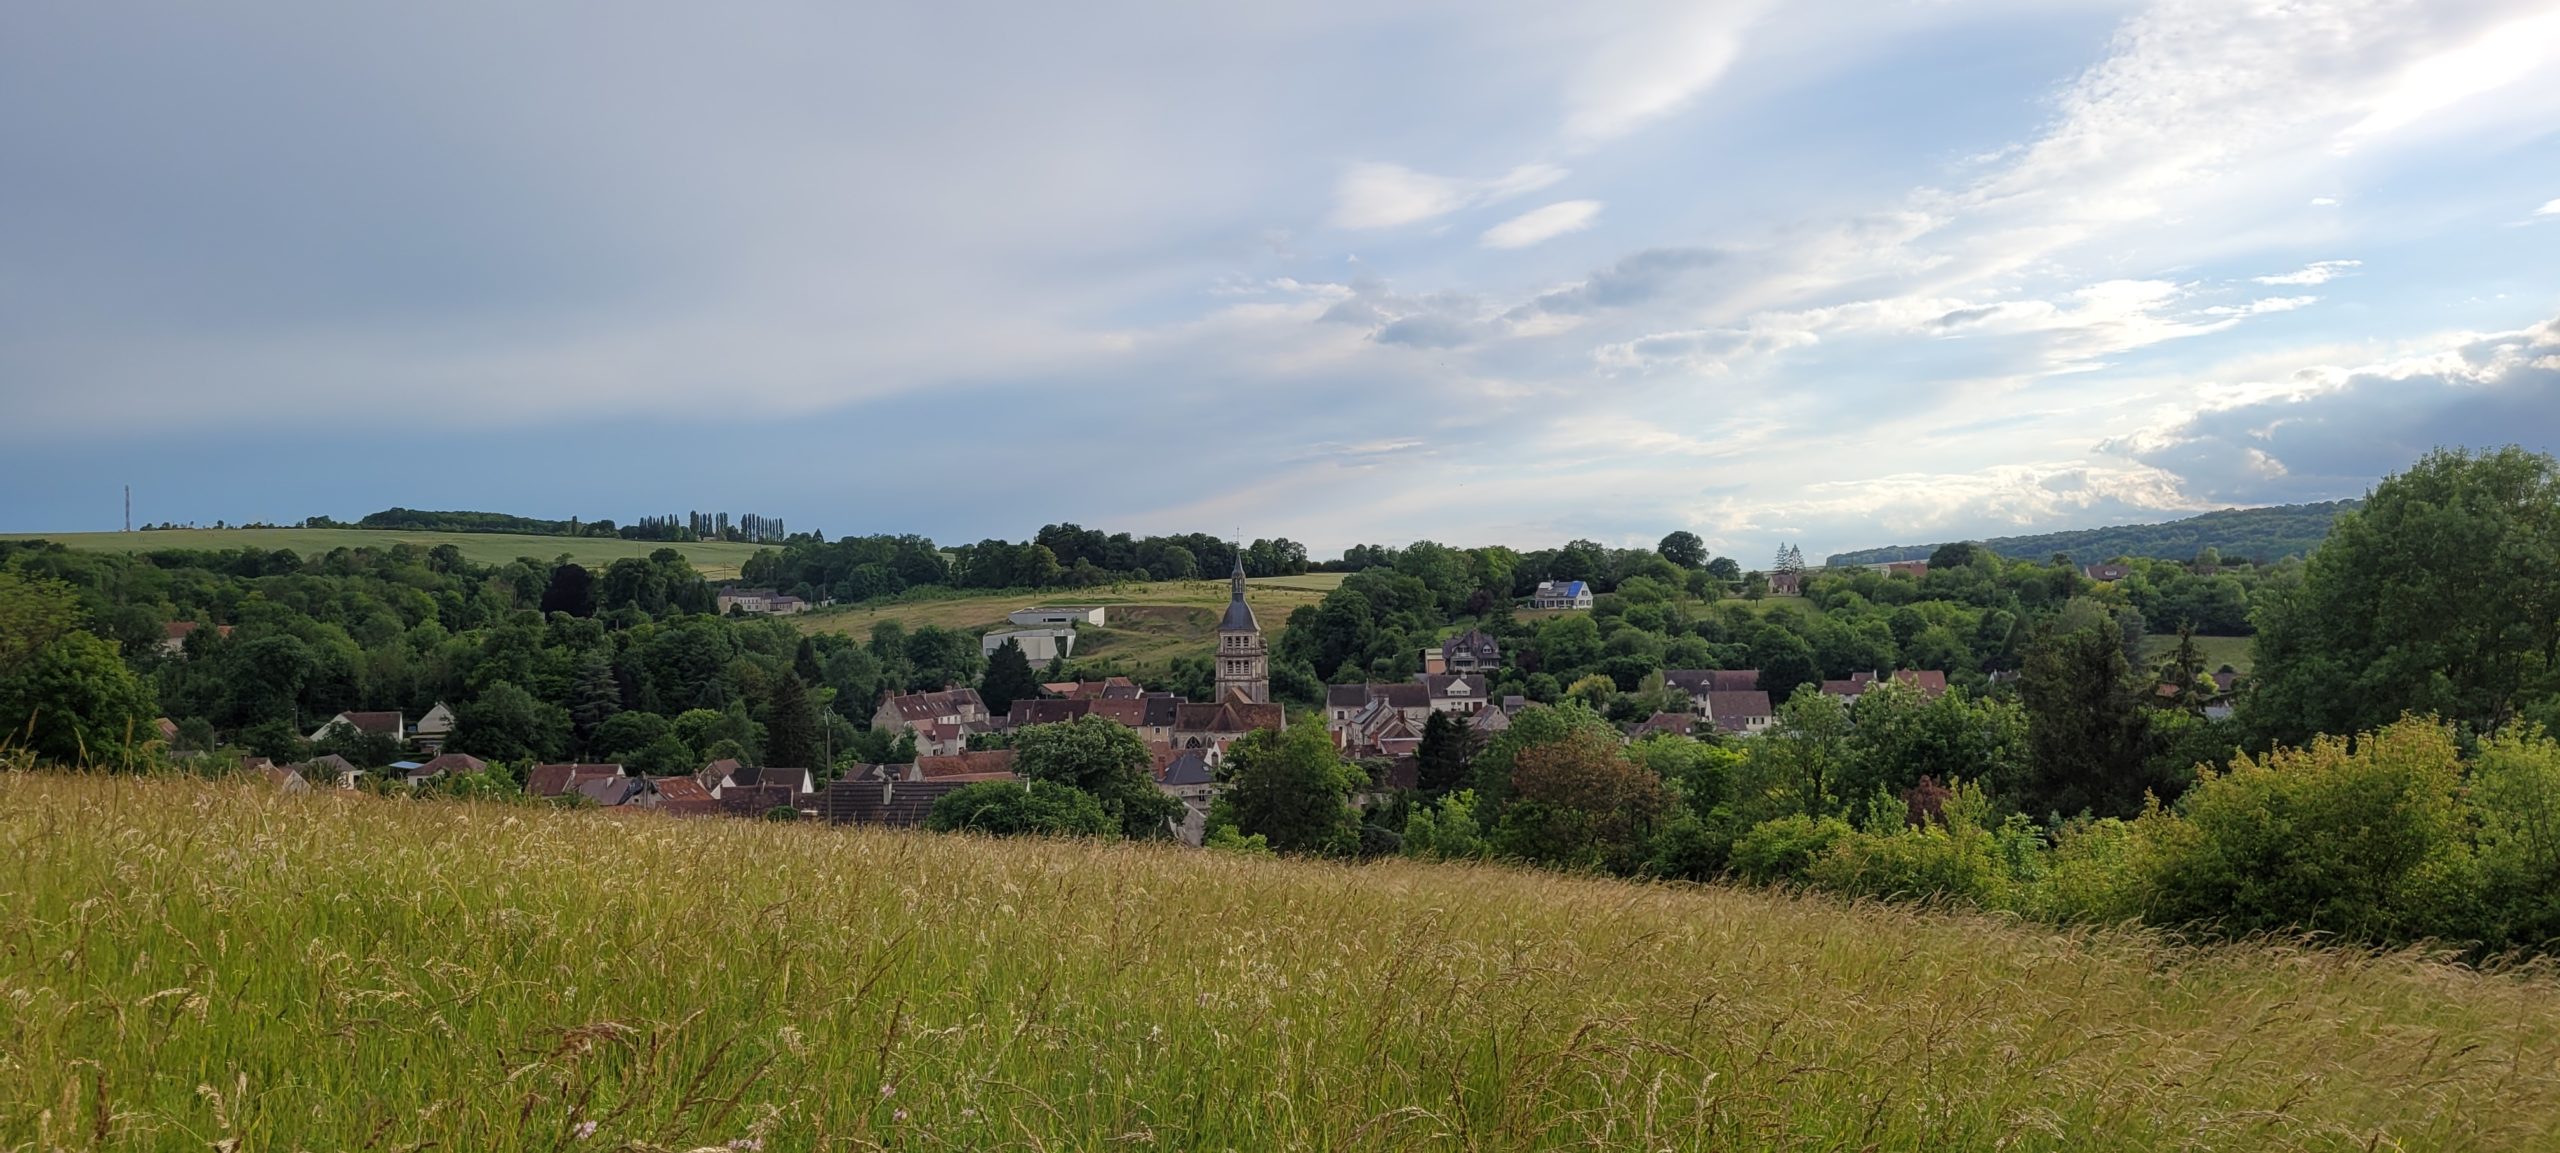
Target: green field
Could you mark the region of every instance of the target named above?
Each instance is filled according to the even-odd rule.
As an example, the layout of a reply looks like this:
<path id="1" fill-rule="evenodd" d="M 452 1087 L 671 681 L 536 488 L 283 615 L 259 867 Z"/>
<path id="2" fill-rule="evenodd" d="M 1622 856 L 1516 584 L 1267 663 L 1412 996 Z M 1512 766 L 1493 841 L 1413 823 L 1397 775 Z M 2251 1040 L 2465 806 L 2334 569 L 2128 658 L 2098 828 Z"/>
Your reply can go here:
<path id="1" fill-rule="evenodd" d="M 2253 669 L 2252 642 L 2251 637 L 2205 636 L 2199 635 L 2194 638 L 2208 672 L 2218 670 L 2227 664 L 2244 675 Z M 2145 663 L 2155 665 L 2178 647 L 2175 635 L 2152 634 L 2143 638 L 2142 651 Z"/>
<path id="2" fill-rule="evenodd" d="M 678 548 L 710 579 L 734 579 L 743 563 L 763 546 L 737 543 L 664 543 L 603 538 L 357 529 L 175 529 L 132 532 L 62 533 L 54 534 L 0 533 L 0 539 L 46 539 L 74 548 L 128 553 L 164 549 L 289 549 L 307 557 L 340 548 L 385 548 L 402 541 L 422 549 L 450 543 L 459 547 L 469 562 L 495 566 L 526 556 L 548 562 L 564 554 L 580 564 L 597 568 L 619 558 L 645 557 L 658 548 Z"/>
<path id="3" fill-rule="evenodd" d="M 460 1150 L 943 1149 L 1417 1150 L 1614 1149 L 1993 1150 L 2547 1150 L 2560 1146 L 2560 988 L 2547 973 L 2493 975 L 2407 957 L 2255 946 L 2180 947 L 2126 931 L 2059 932 L 2011 920 L 1721 888 L 1646 886 L 1484 866 L 1287 863 L 1172 847 L 1040 842 L 346 796 L 288 797 L 228 781 L 0 775 L 0 1149 Z"/>
<path id="4" fill-rule="evenodd" d="M 1105 625 L 1079 627 L 1075 659 L 1111 659 L 1134 671 L 1160 667 L 1179 656 L 1208 656 L 1214 647 L 1216 623 L 1232 592 L 1225 580 L 1135 582 L 1043 594 L 1005 593 L 820 610 L 796 618 L 804 630 L 866 637 L 875 623 L 891 619 L 911 629 L 927 624 L 966 631 L 1008 626 L 1007 613 L 1040 605 L 1106 605 Z M 1267 638 L 1275 640 L 1290 612 L 1299 606 L 1313 604 L 1342 583 L 1343 573 L 1313 573 L 1249 580 L 1248 599 Z"/>

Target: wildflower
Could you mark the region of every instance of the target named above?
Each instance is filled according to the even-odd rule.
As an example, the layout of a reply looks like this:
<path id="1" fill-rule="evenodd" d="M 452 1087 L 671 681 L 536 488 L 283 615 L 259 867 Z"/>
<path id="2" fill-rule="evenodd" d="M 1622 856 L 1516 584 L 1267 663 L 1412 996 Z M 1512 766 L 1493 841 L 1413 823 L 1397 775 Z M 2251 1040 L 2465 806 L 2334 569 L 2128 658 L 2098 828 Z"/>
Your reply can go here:
<path id="1" fill-rule="evenodd" d="M 586 1120 L 578 1124 L 574 1130 L 574 1138 L 579 1141 L 585 1141 L 592 1137 L 596 1131 L 599 1123 L 594 1120 Z"/>
<path id="2" fill-rule="evenodd" d="M 906 1121 L 908 1117 L 908 1111 L 902 1108 L 893 1111 L 893 1121 L 901 1123 Z"/>
<path id="3" fill-rule="evenodd" d="M 759 1151 L 764 1147 L 760 1137 L 746 1137 L 731 1140 L 727 1144 L 727 1148 L 733 1150 L 750 1151 Z"/>
<path id="4" fill-rule="evenodd" d="M 895 1088 L 894 1084 L 885 1083 L 880 1086 L 879 1093 L 885 1099 L 892 1097 L 895 1092 Z"/>

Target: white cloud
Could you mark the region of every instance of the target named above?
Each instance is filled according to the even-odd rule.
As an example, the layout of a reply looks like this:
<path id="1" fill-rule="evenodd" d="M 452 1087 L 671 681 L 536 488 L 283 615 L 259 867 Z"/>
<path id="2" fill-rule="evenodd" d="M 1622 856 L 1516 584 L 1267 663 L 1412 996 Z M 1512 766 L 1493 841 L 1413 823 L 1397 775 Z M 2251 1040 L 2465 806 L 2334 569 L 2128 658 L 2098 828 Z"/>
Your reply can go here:
<path id="1" fill-rule="evenodd" d="M 1621 136 L 1655 119 L 1683 108 L 1720 79 L 1739 58 L 1743 33 L 1766 5 L 1758 0 L 1729 0 L 1723 3 L 1687 0 L 1658 9 L 1638 8 L 1619 18 L 1595 46 L 1570 82 L 1567 93 L 1567 133 L 1585 141 L 1602 141 Z M 1590 9 L 1575 8 L 1575 19 L 1595 19 Z"/>
<path id="2" fill-rule="evenodd" d="M 2360 267 L 2361 262 L 2357 260 L 2331 260 L 2312 262 L 2296 272 L 2255 277 L 2253 282 L 2268 285 L 2319 285 L 2348 274 L 2349 270 Z"/>
<path id="3" fill-rule="evenodd" d="M 2463 47 L 2422 58 L 2401 71 L 2396 80 L 2369 101 L 2369 113 L 2343 135 L 2345 143 L 2389 132 L 2469 98 L 2501 88 L 2534 71 L 2560 51 L 2560 11 L 2552 11 L 2493 28 Z"/>
<path id="4" fill-rule="evenodd" d="M 1348 168 L 1337 182 L 1332 224 L 1347 229 L 1386 229 L 1436 218 L 1468 207 L 1504 201 L 1555 184 L 1570 175 L 1566 169 L 1544 164 L 1522 165 L 1496 178 L 1468 179 L 1437 176 L 1386 163 L 1362 163 Z"/>
<path id="5" fill-rule="evenodd" d="M 2320 207 L 2330 207 L 2337 206 L 2340 202 L 2337 198 L 2323 196 L 2312 198 L 2309 202 L 2309 206 Z"/>
<path id="6" fill-rule="evenodd" d="M 1483 233 L 1480 241 L 1486 248 L 1513 249 L 1531 246 L 1556 237 L 1588 228 L 1596 219 L 1603 205 L 1598 200 L 1570 200 L 1547 205 L 1519 215 L 1494 226 Z"/>
<path id="7" fill-rule="evenodd" d="M 2560 198 L 2556 198 L 2545 203 L 2533 214 L 2539 216 L 2560 215 Z"/>

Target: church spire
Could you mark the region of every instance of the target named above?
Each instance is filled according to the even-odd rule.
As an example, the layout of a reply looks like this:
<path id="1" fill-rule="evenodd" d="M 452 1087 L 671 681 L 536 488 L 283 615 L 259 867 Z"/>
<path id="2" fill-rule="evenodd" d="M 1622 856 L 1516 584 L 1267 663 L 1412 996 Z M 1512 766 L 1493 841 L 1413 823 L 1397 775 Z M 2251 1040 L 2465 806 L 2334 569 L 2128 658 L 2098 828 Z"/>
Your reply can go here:
<path id="1" fill-rule="evenodd" d="M 1219 625 L 1215 686 L 1219 703 L 1238 698 L 1248 703 L 1266 703 L 1270 700 L 1267 652 L 1260 628 L 1247 599 L 1247 578 L 1239 549 L 1231 576 L 1231 600 Z"/>

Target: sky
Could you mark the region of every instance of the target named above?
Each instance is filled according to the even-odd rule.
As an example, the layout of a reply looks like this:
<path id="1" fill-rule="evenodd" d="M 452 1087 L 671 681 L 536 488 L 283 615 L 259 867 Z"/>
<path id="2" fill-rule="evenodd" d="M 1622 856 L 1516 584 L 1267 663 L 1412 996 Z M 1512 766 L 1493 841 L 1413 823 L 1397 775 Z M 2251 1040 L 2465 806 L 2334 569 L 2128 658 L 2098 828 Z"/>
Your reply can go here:
<path id="1" fill-rule="evenodd" d="M 1324 557 L 1352 543 L 1645 544 L 1681 528 L 1742 559 L 2172 518 L 2203 509 L 2355 496 L 2433 446 L 2560 442 L 2560 3 L 2001 0 L 1172 4 L 138 3 L 0 6 L 0 531 L 112 530 L 130 483 L 137 522 L 349 518 L 392 505 L 618 519 L 698 509 L 782 516 L 795 530 L 1023 539 L 1043 524 L 1290 537 Z"/>

